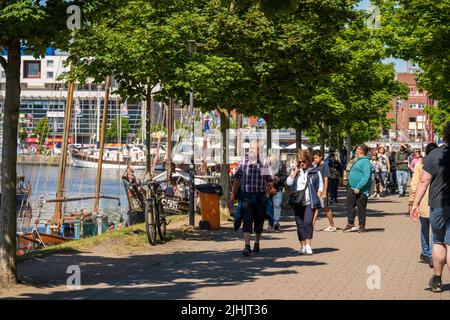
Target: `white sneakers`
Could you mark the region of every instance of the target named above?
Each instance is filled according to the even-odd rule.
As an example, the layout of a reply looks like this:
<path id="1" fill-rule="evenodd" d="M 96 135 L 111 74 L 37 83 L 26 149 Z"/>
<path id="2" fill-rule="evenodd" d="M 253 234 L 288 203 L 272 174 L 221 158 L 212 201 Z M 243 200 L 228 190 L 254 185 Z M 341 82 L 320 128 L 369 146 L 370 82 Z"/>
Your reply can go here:
<path id="1" fill-rule="evenodd" d="M 305 245 L 307 246 L 304 246 L 300 249 L 298 254 L 301 255 L 312 255 L 313 253 L 312 249 L 310 245 Z"/>
<path id="2" fill-rule="evenodd" d="M 306 247 L 304 246 L 302 246 L 301 249 L 300 249 L 298 254 L 301 255 L 307 254 L 306 253 Z"/>
<path id="3" fill-rule="evenodd" d="M 337 230 L 337 228 L 336 227 L 328 226 L 327 228 L 323 229 L 323 231 L 328 232 L 336 232 Z"/>

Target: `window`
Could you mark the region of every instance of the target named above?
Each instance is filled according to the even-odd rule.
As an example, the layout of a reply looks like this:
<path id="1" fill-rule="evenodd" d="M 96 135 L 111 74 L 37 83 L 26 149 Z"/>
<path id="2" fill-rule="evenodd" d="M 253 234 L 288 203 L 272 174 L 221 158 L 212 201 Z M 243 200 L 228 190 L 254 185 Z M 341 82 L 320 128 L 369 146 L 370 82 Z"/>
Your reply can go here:
<path id="1" fill-rule="evenodd" d="M 6 78 L 6 75 L 4 71 L 1 71 L 0 74 L 0 78 Z"/>
<path id="2" fill-rule="evenodd" d="M 52 60 L 47 60 L 47 67 L 51 67 L 49 68 L 54 67 L 54 61 Z"/>
<path id="3" fill-rule="evenodd" d="M 417 103 L 415 104 L 409 104 L 409 108 L 414 109 L 424 109 L 425 105 L 426 104 L 421 103 L 417 104 Z"/>
<path id="4" fill-rule="evenodd" d="M 41 76 L 41 62 L 39 61 L 24 61 L 24 78 L 40 78 Z"/>
<path id="5" fill-rule="evenodd" d="M 52 72 L 47 72 L 47 78 L 49 79 L 53 79 L 54 77 L 54 73 Z"/>
<path id="6" fill-rule="evenodd" d="M 409 122 L 411 122 L 415 123 L 416 122 L 416 118 L 410 117 L 409 120 Z"/>

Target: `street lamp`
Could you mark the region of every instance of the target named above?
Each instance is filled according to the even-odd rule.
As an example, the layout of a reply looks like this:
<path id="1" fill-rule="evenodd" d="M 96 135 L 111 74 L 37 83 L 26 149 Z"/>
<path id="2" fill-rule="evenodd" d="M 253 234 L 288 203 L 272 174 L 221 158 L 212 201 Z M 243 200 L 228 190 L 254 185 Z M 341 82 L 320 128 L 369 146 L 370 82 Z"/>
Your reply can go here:
<path id="1" fill-rule="evenodd" d="M 192 139 L 192 152 L 191 161 L 189 167 L 189 226 L 195 226 L 194 206 L 195 198 L 194 200 L 195 177 L 195 167 L 194 156 L 195 134 L 194 110 L 193 86 L 190 89 L 190 109 L 191 117 Z M 197 52 L 197 48 L 201 47 L 206 45 L 202 43 L 199 43 L 195 40 L 188 40 L 188 53 L 192 54 Z"/>

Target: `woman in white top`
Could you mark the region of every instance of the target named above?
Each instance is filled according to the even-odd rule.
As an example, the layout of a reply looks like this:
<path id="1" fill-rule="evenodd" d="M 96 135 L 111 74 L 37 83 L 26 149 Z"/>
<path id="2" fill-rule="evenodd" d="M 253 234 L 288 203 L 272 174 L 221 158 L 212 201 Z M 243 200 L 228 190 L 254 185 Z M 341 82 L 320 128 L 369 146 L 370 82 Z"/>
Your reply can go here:
<path id="1" fill-rule="evenodd" d="M 299 150 L 297 154 L 297 166 L 291 173 L 286 182 L 291 188 L 291 192 L 301 191 L 305 190 L 305 200 L 303 205 L 297 205 L 293 207 L 297 228 L 298 237 L 301 247 L 298 254 L 313 254 L 311 246 L 311 240 L 313 236 L 313 217 L 314 209 L 321 206 L 320 198 L 324 190 L 323 181 L 319 170 L 312 167 L 312 156 L 308 150 Z"/>
<path id="2" fill-rule="evenodd" d="M 380 195 L 384 197 L 384 190 L 387 186 L 387 182 L 390 172 L 390 162 L 389 158 L 386 153 L 384 146 L 380 146 L 378 150 L 378 158 L 381 165 L 381 169 L 379 174 L 380 182 Z"/>

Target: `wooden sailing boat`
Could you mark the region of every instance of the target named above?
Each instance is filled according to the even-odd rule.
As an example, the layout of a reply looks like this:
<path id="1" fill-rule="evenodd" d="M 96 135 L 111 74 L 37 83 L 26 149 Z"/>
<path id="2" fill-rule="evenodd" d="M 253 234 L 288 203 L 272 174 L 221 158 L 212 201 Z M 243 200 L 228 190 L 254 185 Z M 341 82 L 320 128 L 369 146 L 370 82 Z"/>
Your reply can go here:
<path id="1" fill-rule="evenodd" d="M 55 199 L 47 200 L 44 203 L 55 203 L 55 208 L 53 218 L 50 225 L 47 229 L 46 233 L 39 232 L 35 229 L 31 232 L 17 235 L 18 239 L 18 250 L 40 248 L 63 243 L 79 237 L 79 229 L 76 235 L 65 232 L 64 225 L 79 223 L 78 225 L 82 225 L 88 222 L 95 227 L 95 222 L 92 217 L 94 213 L 98 214 L 99 199 L 110 199 L 119 201 L 120 208 L 120 199 L 117 197 L 100 195 L 103 154 L 100 154 L 98 161 L 98 167 L 96 183 L 96 193 L 92 196 L 67 198 L 64 194 L 65 176 L 68 153 L 68 144 L 72 113 L 72 106 L 74 90 L 74 82 L 71 78 L 69 85 L 68 95 L 66 104 L 65 117 L 63 136 L 62 151 L 59 166 L 59 170 L 57 190 Z M 81 212 L 77 215 L 63 216 L 63 203 L 72 201 L 87 200 L 94 199 L 94 208 L 93 212 Z M 105 136 L 108 101 L 110 85 L 110 78 L 107 76 L 101 134 L 100 145 L 100 150 L 103 150 Z M 101 233 L 103 225 L 101 225 L 97 233 Z"/>

